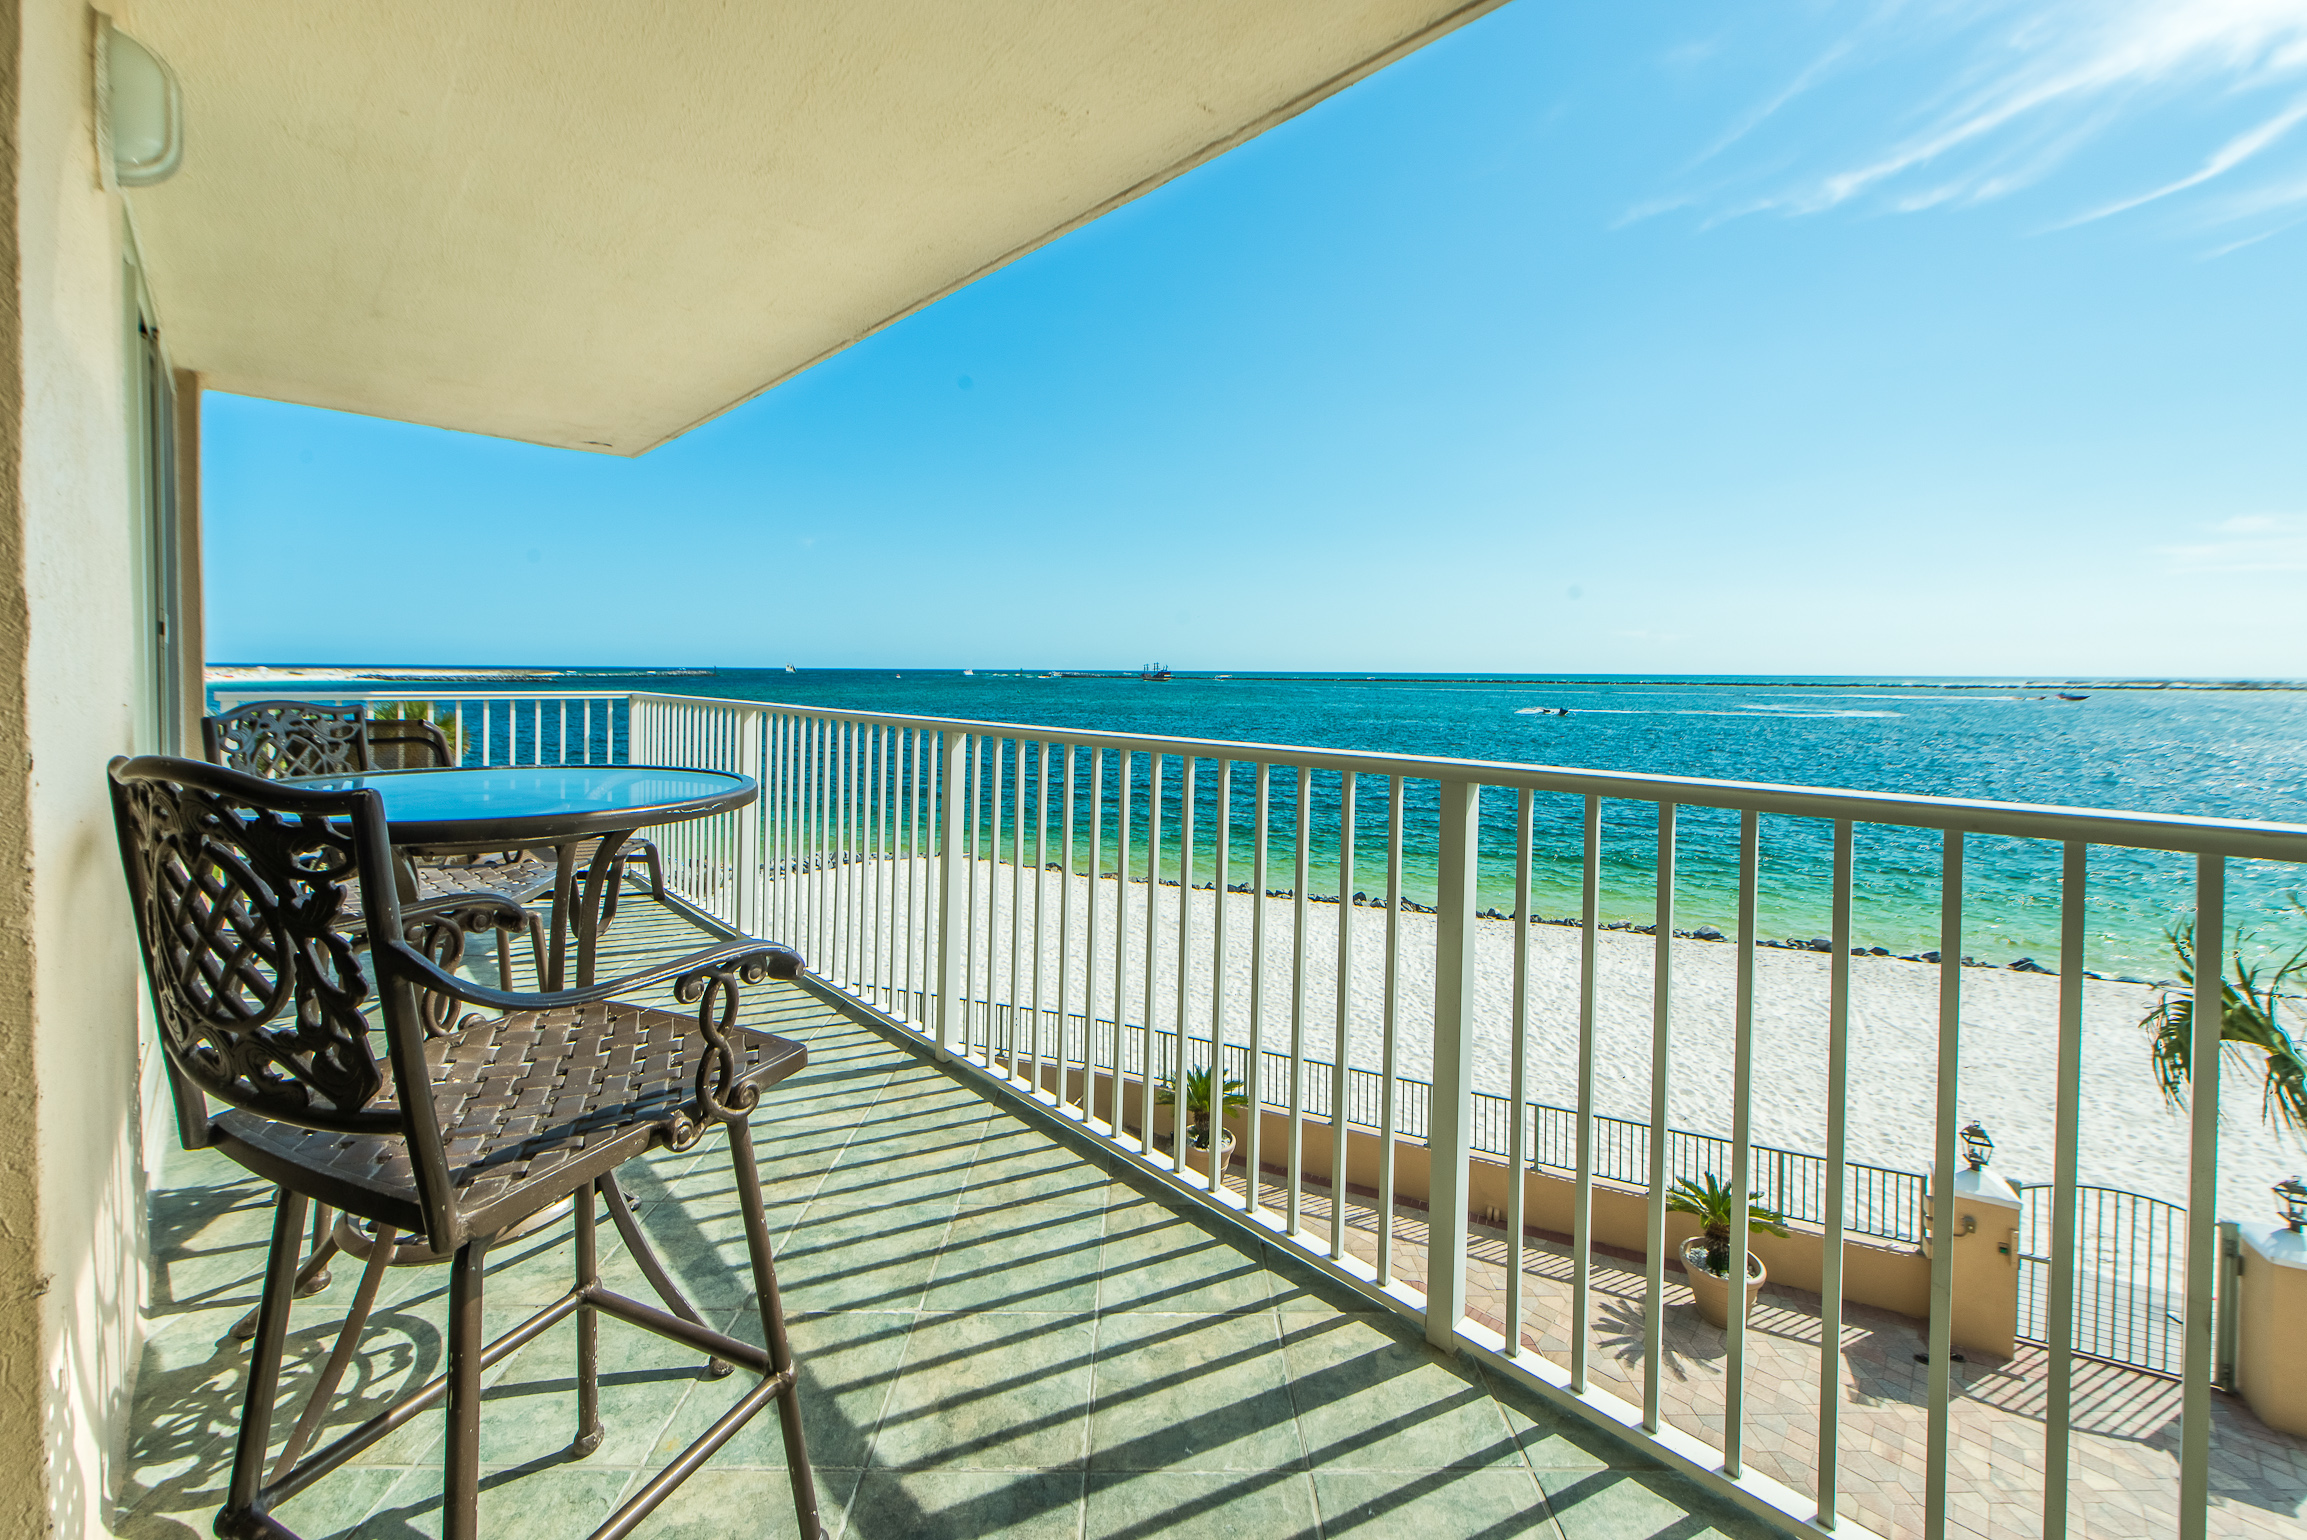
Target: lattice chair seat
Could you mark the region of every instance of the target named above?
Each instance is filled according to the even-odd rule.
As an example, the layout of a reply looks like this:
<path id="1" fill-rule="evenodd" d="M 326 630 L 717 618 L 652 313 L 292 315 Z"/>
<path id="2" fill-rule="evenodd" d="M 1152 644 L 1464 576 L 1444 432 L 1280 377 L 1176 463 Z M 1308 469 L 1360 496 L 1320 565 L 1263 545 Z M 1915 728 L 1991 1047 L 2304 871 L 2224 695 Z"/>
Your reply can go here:
<path id="1" fill-rule="evenodd" d="M 475 1020 L 423 1047 L 457 1205 L 478 1229 L 500 1228 L 562 1199 L 638 1153 L 694 1136 L 697 1072 L 715 1049 L 691 1014 L 600 1000 L 580 1007 Z M 363 1218 L 409 1232 L 423 1230 L 422 1206 L 410 1151 L 404 1139 L 305 1128 L 234 1109 L 213 1122 L 218 1144 L 250 1167 Z M 771 1085 L 795 1068 L 797 1044 L 741 1028 L 731 1043 L 739 1084 Z M 392 1106 L 390 1089 L 371 1105 Z"/>
<path id="2" fill-rule="evenodd" d="M 708 1355 L 709 1373 L 744 1365 L 763 1377 L 718 1423 L 611 1516 L 603 1533 L 627 1533 L 757 1411 L 776 1405 L 801 1536 L 821 1536 L 749 1123 L 764 1091 L 807 1063 L 802 1045 L 736 1025 L 741 985 L 799 976 L 799 957 L 759 941 L 727 942 L 596 987 L 533 995 L 482 987 L 439 966 L 425 937 L 460 920 L 403 908 L 381 798 L 374 790 L 317 791 L 188 760 L 152 757 L 111 763 L 115 820 L 183 1144 L 216 1150 L 278 1185 L 279 1196 L 220 1536 L 296 1539 L 269 1511 L 427 1407 L 445 1402 L 444 1536 L 476 1540 L 482 1366 L 491 1358 L 573 1317 L 578 1401 L 574 1456 L 600 1447 L 597 1320 L 606 1314 Z M 617 1166 L 653 1147 L 689 1148 L 717 1128 L 728 1140 L 763 1333 L 760 1348 L 707 1326 L 656 1258 L 616 1180 Z M 307 1456 L 403 1235 L 448 1265 L 447 1372 Z M 267 1467 L 290 1310 L 314 1263 L 297 1266 L 307 1210 L 315 1201 L 347 1211 L 330 1236 L 367 1262 L 339 1341 L 293 1429 Z M 575 1277 L 570 1292 L 493 1344 L 481 1340 L 485 1253 L 494 1241 L 542 1222 L 566 1199 L 574 1222 Z M 629 1299 L 602 1286 L 594 1232 L 598 1200 L 666 1309 Z M 684 1012 L 629 1001 L 632 991 L 669 982 Z"/>

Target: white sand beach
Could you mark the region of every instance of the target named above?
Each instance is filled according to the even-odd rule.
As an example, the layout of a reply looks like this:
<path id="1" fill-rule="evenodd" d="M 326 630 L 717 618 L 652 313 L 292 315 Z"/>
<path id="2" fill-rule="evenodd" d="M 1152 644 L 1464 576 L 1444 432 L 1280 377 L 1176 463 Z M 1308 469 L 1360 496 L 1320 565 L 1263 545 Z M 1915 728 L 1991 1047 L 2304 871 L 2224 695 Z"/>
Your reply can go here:
<path id="1" fill-rule="evenodd" d="M 1111 1017 L 1115 990 L 1115 893 L 1123 891 L 1123 1016 L 1169 1033 L 1178 1021 L 1180 935 L 1186 938 L 1185 1013 L 1188 1035 L 1208 1041 L 1220 894 L 1097 880 L 1098 969 L 1088 977 L 1092 880 L 1064 877 L 1000 863 L 978 864 L 973 997 L 1031 1002 L 1036 928 L 1040 932 L 1041 1006 L 1057 1009 L 1062 958 L 1068 1010 Z M 1336 1058 L 1339 917 L 1350 917 L 1349 1063 L 1380 1067 L 1387 911 L 1308 902 L 1300 976 L 1294 900 L 1224 894 L 1223 1035 L 1231 1045 L 1250 1041 L 1252 933 L 1261 904 L 1266 923 L 1262 1046 L 1287 1052 L 1296 1008 L 1310 1059 Z M 1868 955 L 1851 958 L 1847 1155 L 1852 1160 L 1917 1172 L 1930 1166 L 1937 1077 L 1940 966 Z M 1981 1120 L 1996 1141 L 1995 1167 L 2013 1182 L 2047 1182 L 2053 1170 L 2058 977 L 1988 968 L 1962 968 L 1959 1118 Z M 2092 980 L 2085 983 L 2080 1180 L 2184 1202 L 2187 1122 L 2161 1098 L 2139 1021 L 2159 995 L 2151 986 Z M 1528 934 L 1528 1091 L 1531 1100 L 1566 1107 L 1576 1102 L 1579 928 L 1476 921 L 1476 1088 L 1502 1094 L 1510 1087 L 1515 936 Z M 1824 1151 L 1830 956 L 1756 948 L 1752 1130 L 1756 1143 L 1812 1153 Z M 1738 945 L 1672 940 L 1670 1121 L 1675 1128 L 1730 1134 Z M 1594 1106 L 1601 1113 L 1646 1121 L 1651 1100 L 1654 940 L 1636 932 L 1600 934 Z M 2307 1162 L 2296 1142 L 2261 1122 L 2259 1067 L 2233 1060 L 2224 1073 L 2220 1217 L 2272 1218 L 2268 1186 Z M 1435 919 L 1428 914 L 1399 915 L 1397 1073 L 1430 1080 Z M 884 883 L 879 905 L 904 910 L 908 871 L 926 892 L 927 862 L 851 867 L 849 879 Z M 796 925 L 781 932 L 826 972 L 873 977 L 828 955 L 825 942 Z M 1021 963 L 1013 976 L 1011 893 L 1023 878 Z M 1144 997 L 1149 892 L 1154 973 L 1150 1010 Z"/>

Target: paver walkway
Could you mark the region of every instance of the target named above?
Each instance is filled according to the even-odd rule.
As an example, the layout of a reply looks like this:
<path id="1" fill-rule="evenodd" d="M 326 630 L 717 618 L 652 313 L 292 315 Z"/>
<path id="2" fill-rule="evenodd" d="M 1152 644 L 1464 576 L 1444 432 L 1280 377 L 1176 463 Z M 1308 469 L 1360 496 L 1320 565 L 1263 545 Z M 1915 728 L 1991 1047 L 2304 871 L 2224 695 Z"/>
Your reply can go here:
<path id="1" fill-rule="evenodd" d="M 1845 1305 L 1841 1361 L 1841 1514 L 1886 1537 L 1922 1536 L 1927 1414 L 1924 1324 L 1877 1308 Z M 2176 1533 L 2181 1386 L 2170 1378 L 2078 1359 L 2074 1391 L 2070 1536 L 2144 1536 Z M 1949 1477 L 1950 1533 L 1996 1538 L 2041 1536 L 2048 1356 L 2030 1345 L 2005 1363 L 1977 1358 L 1957 1366 Z M 1799 1491 L 1814 1491 L 1821 1331 L 1818 1294 L 1771 1284 L 1749 1318 L 1746 1439 L 1749 1465 Z M 2237 1397 L 2213 1393 L 2212 1536 L 2307 1536 L 2307 1441 L 2271 1430 Z M 1723 1332 L 1702 1322 L 1678 1271 L 1667 1271 L 1661 1413 L 1672 1425 L 1721 1447 L 1727 1363 Z M 1639 1264 L 1598 1255 L 1591 1275 L 1593 1316 L 1587 1324 L 1589 1373 L 1596 1386 L 1640 1406 L 1646 1280 Z M 1568 1367 L 1572 1263 L 1568 1247 L 1538 1239 L 1525 1244 L 1523 1346 Z M 1504 1234 L 1478 1230 L 1467 1261 L 1469 1314 L 1503 1333 L 1508 1259 Z M 1393 1214 L 1395 1276 L 1424 1288 L 1428 1232 L 1424 1212 L 1404 1205 Z M 1347 1249 L 1374 1266 L 1379 1236 L 1371 1196 L 1349 1191 Z M 1309 1184 L 1300 1196 L 1306 1230 L 1329 1235 L 1329 1189 Z M 1264 1201 L 1279 1207 L 1283 1189 L 1269 1179 Z M 1238 1166 L 1228 1185 L 1244 1190 Z"/>
<path id="2" fill-rule="evenodd" d="M 1169 1204 L 1097 1154 L 1054 1139 L 791 985 L 750 991 L 751 1018 L 808 1044 L 811 1066 L 767 1099 L 755 1120 L 780 1268 L 802 1367 L 807 1427 L 830 1533 L 867 1540 L 976 1536 L 1414 1536 L 1426 1540 L 1767 1534 L 1624 1446 L 1559 1416 L 1257 1243 Z M 254 1302 L 270 1217 L 267 1190 L 219 1156 L 178 1154 L 154 1179 L 155 1300 L 133 1406 L 120 1533 L 138 1540 L 205 1536 L 223 1494 L 246 1357 L 227 1329 Z M 483 1532 L 495 1540 L 583 1534 L 738 1394 L 747 1375 L 709 1382 L 693 1356 L 612 1321 L 602 1325 L 604 1447 L 572 1460 L 574 1326 L 558 1326 L 490 1371 L 483 1417 Z M 643 1223 L 709 1318 L 742 1335 L 754 1320 L 724 1143 L 714 1138 L 687 1155 L 659 1155 L 628 1171 Z M 437 1534 L 441 1414 L 415 1421 L 284 1507 L 280 1517 L 309 1536 Z M 791 1535 L 793 1522 L 774 1414 L 763 1414 L 639 1531 L 649 1536 Z M 440 1371 L 444 1346 L 442 1269 L 393 1272 L 332 1432 Z M 492 1259 L 486 1303 L 493 1331 L 566 1289 L 570 1245 L 550 1229 Z M 357 1281 L 350 1264 L 291 1317 L 292 1390 L 311 1383 Z M 695 934 L 631 899 L 605 962 L 694 945 Z M 612 1287 L 648 1296 L 605 1225 L 602 1264 Z"/>

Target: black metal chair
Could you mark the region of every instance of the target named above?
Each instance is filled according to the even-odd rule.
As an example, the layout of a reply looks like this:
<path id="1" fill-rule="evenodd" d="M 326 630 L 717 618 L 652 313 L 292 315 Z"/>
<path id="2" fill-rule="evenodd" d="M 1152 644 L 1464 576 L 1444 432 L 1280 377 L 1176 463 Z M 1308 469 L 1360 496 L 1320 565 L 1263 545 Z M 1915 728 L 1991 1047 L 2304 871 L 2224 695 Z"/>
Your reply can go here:
<path id="1" fill-rule="evenodd" d="M 405 939 L 381 797 L 372 791 L 314 792 L 186 759 L 115 759 L 109 767 L 117 829 L 184 1145 L 215 1149 L 280 1188 L 221 1536 L 296 1540 L 268 1510 L 446 1397 L 445 1536 L 476 1540 L 482 1368 L 572 1315 L 577 1323 L 577 1455 L 598 1448 L 597 1329 L 606 1313 L 764 1378 L 599 1531 L 624 1534 L 766 1404 L 777 1402 L 801 1535 L 821 1536 L 748 1119 L 763 1091 L 806 1064 L 802 1045 L 735 1025 L 740 982 L 799 975 L 799 957 L 755 940 L 725 943 L 601 986 L 538 996 L 488 989 L 446 972 Z M 727 1131 L 766 1348 L 708 1329 L 654 1258 L 615 1179 L 620 1164 L 655 1147 L 691 1148 L 717 1124 Z M 310 1455 L 298 1458 L 322 1419 L 400 1234 L 449 1259 L 447 1372 Z M 268 1477 L 265 1467 L 306 1207 L 318 1202 L 367 1224 L 368 1266 L 338 1346 Z M 484 1257 L 492 1242 L 556 1203 L 574 1199 L 576 1276 L 570 1292 L 494 1343 L 481 1340 Z M 619 1296 L 600 1284 L 594 1225 L 599 1197 L 667 1309 Z M 418 1003 L 428 992 L 495 1013 L 431 1035 Z M 645 1007 L 617 997 L 667 979 L 694 1014 Z M 365 952 L 352 940 L 348 896 L 357 879 Z"/>
<path id="2" fill-rule="evenodd" d="M 218 716 L 202 718 L 203 752 L 209 761 L 270 779 L 365 772 L 372 768 L 366 731 L 367 714 L 364 706 L 333 707 L 293 700 L 250 702 Z"/>

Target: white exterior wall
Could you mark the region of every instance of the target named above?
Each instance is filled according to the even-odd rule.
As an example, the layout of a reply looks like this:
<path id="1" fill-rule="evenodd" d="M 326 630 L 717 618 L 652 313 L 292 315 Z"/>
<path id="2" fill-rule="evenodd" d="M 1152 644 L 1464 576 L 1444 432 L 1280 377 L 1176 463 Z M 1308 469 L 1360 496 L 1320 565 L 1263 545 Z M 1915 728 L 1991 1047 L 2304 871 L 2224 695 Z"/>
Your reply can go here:
<path id="1" fill-rule="evenodd" d="M 121 197 L 99 190 L 94 164 L 90 12 L 69 0 L 22 0 L 18 68 L 16 199 L 21 399 L 18 473 L 24 620 L 21 719 L 29 753 L 30 1003 L 37 1135 L 6 1164 L 35 1182 L 40 1289 L 30 1301 L 0 1300 L 0 1311 L 39 1310 L 38 1372 L 47 1528 L 59 1535 L 108 1534 L 148 1271 L 137 1119 L 138 968 L 102 772 L 106 759 L 135 746 L 145 704 L 138 699 L 137 514 L 133 507 Z M 4 1450 L 0 1518 L 16 1534 L 38 1533 L 23 1450 Z M 26 1388 L 13 1364 L 5 1374 L 9 1394 Z"/>

